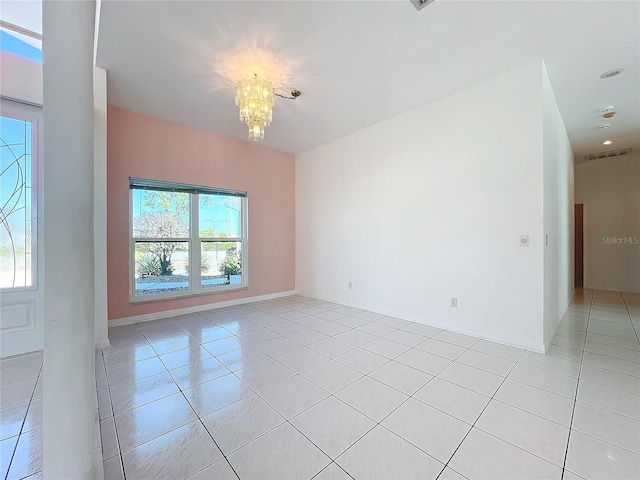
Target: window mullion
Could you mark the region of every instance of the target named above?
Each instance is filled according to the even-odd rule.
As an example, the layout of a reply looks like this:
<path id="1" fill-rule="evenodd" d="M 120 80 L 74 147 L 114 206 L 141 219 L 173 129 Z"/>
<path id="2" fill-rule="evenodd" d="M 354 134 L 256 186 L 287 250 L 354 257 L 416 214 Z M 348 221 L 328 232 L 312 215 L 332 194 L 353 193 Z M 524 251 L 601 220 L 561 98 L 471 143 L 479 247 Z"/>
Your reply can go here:
<path id="1" fill-rule="evenodd" d="M 201 290 L 201 243 L 199 237 L 199 194 L 190 194 L 190 249 L 189 247 L 191 257 L 190 260 L 189 276 L 191 288 L 192 291 L 197 292 Z"/>
<path id="2" fill-rule="evenodd" d="M 136 243 L 157 243 L 180 242 L 189 242 L 190 237 L 160 237 L 156 238 L 152 237 L 146 238 L 139 237 L 135 237 L 131 240 Z"/>

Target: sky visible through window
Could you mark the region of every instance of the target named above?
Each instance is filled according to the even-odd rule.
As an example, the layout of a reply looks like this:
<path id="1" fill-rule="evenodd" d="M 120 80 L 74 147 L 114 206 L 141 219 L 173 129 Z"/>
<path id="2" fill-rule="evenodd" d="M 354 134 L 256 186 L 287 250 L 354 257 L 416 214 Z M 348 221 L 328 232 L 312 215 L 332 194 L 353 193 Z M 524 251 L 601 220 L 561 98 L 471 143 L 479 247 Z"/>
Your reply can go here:
<path id="1" fill-rule="evenodd" d="M 236 237 L 241 237 L 241 218 L 240 211 L 241 201 L 240 197 L 216 195 L 201 195 L 199 222 L 201 232 L 211 229 L 218 235 L 223 234 L 223 236 Z M 145 191 L 133 189 L 133 212 L 134 218 L 151 209 L 149 205 L 145 205 Z"/>
<path id="2" fill-rule="evenodd" d="M 38 62 L 42 62 L 42 51 L 39 49 L 17 38 L 4 30 L 0 30 L 0 50 Z"/>
<path id="3" fill-rule="evenodd" d="M 28 0 L 8 1 L 0 0 L 0 19 L 5 23 L 5 27 L 0 30 L 0 51 L 5 52 L 41 63 L 42 59 L 42 0 Z"/>
<path id="4" fill-rule="evenodd" d="M 16 210 L 20 210 L 25 199 L 25 191 L 20 189 L 24 187 L 31 188 L 31 123 L 4 117 L 0 117 L 0 204 L 3 208 L 3 220 L 5 211 L 11 210 L 10 206 L 16 204 Z M 7 216 L 6 220 L 14 240 L 18 243 L 24 243 L 25 237 L 25 220 L 24 213 Z M 8 231 L 3 227 L 0 231 L 0 241 L 3 245 L 10 240 L 6 238 Z M 30 197 L 27 201 L 30 205 Z"/>
<path id="5" fill-rule="evenodd" d="M 0 117 L 0 288 L 22 287 L 31 285 L 31 179 L 31 123 L 6 117 Z"/>

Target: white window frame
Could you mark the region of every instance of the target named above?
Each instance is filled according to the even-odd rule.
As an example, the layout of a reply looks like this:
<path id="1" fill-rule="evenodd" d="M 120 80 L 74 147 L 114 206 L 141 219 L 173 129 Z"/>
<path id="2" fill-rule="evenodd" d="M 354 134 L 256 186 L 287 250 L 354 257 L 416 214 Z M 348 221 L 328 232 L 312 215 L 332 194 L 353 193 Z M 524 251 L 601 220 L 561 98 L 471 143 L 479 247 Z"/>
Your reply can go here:
<path id="1" fill-rule="evenodd" d="M 134 188 L 129 188 L 129 239 L 130 243 L 129 254 L 129 278 L 130 282 L 129 295 L 129 304 L 134 304 L 205 295 L 214 295 L 220 293 L 248 289 L 248 270 L 248 199 L 246 193 L 241 197 L 241 237 L 227 237 L 201 238 L 199 227 L 199 193 L 189 193 L 189 237 L 179 238 L 133 238 L 133 194 Z M 135 295 L 135 246 L 136 242 L 177 242 L 188 243 L 189 257 L 189 288 L 186 290 L 145 295 Z M 201 271 L 200 264 L 201 260 L 202 242 L 212 242 L 210 241 L 229 242 L 241 242 L 241 250 L 240 250 L 242 266 L 241 283 L 209 287 L 202 287 L 201 282 Z M 225 189 L 217 188 L 210 188 L 216 191 L 208 194 L 225 195 Z M 168 188 L 166 192 L 172 192 Z M 205 189 L 210 187 L 200 187 Z"/>
<path id="2" fill-rule="evenodd" d="M 41 253 L 38 238 L 38 220 L 40 205 L 38 200 L 42 194 L 39 182 L 41 171 L 40 153 L 39 149 L 41 136 L 40 135 L 40 128 L 42 116 L 41 109 L 36 110 L 34 107 L 2 98 L 1 101 L 1 116 L 27 122 L 31 124 L 31 228 L 32 231 L 31 246 L 32 263 L 31 268 L 31 285 L 22 287 L 0 287 L 0 293 L 8 293 L 34 291 L 38 290 L 39 284 L 40 273 L 39 257 Z"/>

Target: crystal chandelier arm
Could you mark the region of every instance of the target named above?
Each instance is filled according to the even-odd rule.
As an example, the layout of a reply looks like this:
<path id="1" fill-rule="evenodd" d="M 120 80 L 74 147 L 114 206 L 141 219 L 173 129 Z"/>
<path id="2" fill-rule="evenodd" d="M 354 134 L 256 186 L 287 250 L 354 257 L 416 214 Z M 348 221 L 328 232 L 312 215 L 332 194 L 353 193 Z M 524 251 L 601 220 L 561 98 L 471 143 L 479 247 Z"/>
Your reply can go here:
<path id="1" fill-rule="evenodd" d="M 288 96 L 277 93 L 274 93 L 274 95 L 280 98 L 286 99 L 289 100 L 294 100 L 300 96 L 301 94 L 302 93 L 298 90 L 292 90 L 291 95 L 292 96 Z"/>

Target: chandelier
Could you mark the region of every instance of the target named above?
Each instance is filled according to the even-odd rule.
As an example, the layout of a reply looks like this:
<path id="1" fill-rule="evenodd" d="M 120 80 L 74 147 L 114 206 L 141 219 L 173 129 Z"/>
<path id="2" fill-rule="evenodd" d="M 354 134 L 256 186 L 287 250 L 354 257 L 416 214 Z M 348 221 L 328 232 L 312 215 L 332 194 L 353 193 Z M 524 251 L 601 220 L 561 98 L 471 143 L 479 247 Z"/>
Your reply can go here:
<path id="1" fill-rule="evenodd" d="M 256 73 L 253 78 L 238 81 L 236 89 L 235 103 L 239 108 L 239 119 L 248 125 L 249 139 L 255 141 L 262 141 L 264 138 L 264 131 L 265 127 L 269 126 L 272 120 L 272 112 L 275 101 L 274 90 L 270 81 L 259 77 Z"/>
<path id="2" fill-rule="evenodd" d="M 302 94 L 299 90 L 293 90 L 290 96 L 285 96 L 274 92 L 274 89 L 271 82 L 254 74 L 254 77 L 238 81 L 236 88 L 235 103 L 239 108 L 239 119 L 248 125 L 249 140 L 256 141 L 262 141 L 264 138 L 264 129 L 271 124 L 273 107 L 275 103 L 275 96 L 289 100 L 294 100 Z"/>

